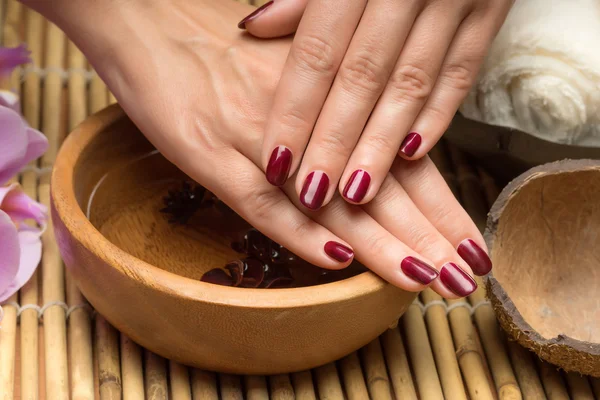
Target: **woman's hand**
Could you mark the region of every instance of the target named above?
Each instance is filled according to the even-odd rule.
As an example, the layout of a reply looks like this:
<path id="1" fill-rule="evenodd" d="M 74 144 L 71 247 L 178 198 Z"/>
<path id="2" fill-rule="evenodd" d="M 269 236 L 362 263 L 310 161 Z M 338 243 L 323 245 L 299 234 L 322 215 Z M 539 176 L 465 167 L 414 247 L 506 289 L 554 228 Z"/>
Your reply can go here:
<path id="1" fill-rule="evenodd" d="M 268 183 L 260 167 L 264 125 L 291 42 L 288 38 L 264 42 L 246 35 L 240 36 L 233 22 L 249 11 L 249 6 L 229 1 L 129 1 L 114 2 L 104 9 L 80 8 L 74 14 L 76 18 L 53 17 L 83 51 L 111 89 L 128 115 L 161 153 L 194 179 L 214 193 L 252 225 L 305 260 L 324 268 L 337 269 L 348 266 L 353 256 L 388 282 L 407 290 L 418 291 L 429 285 L 444 297 L 454 298 L 467 295 L 477 287 L 471 273 L 484 274 L 491 268 L 483 240 L 474 224 L 456 200 L 433 164 L 427 157 L 412 163 L 399 159 L 386 178 L 377 198 L 365 207 L 349 204 L 336 195 L 327 208 L 314 212 L 306 211 L 295 195 L 292 181 L 278 188 Z M 100 24 L 85 23 L 86 18 L 98 18 L 99 14 L 112 29 L 95 31 Z M 435 187 L 437 196 L 428 196 Z M 99 7 L 107 2 L 94 2 Z"/>
<path id="2" fill-rule="evenodd" d="M 398 154 L 406 159 L 418 159 L 425 155 L 442 136 L 473 82 L 489 46 L 506 16 L 513 0 L 273 0 L 239 23 L 256 37 L 276 37 L 296 32 L 291 51 L 285 65 L 267 121 L 261 162 L 270 183 L 281 186 L 296 171 L 295 189 L 305 207 L 314 210 L 328 203 L 337 189 L 351 203 L 365 204 L 374 198 Z"/>

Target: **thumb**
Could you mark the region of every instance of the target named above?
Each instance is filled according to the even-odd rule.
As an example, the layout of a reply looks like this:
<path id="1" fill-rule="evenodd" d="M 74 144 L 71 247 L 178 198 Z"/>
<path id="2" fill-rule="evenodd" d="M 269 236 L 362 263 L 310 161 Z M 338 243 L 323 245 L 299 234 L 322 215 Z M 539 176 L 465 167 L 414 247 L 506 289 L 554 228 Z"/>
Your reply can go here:
<path id="1" fill-rule="evenodd" d="M 241 29 L 245 29 L 252 35 L 261 38 L 274 38 L 288 35 L 295 32 L 299 24 L 307 4 L 308 0 L 271 0 L 260 7 L 243 19 L 237 26 Z"/>

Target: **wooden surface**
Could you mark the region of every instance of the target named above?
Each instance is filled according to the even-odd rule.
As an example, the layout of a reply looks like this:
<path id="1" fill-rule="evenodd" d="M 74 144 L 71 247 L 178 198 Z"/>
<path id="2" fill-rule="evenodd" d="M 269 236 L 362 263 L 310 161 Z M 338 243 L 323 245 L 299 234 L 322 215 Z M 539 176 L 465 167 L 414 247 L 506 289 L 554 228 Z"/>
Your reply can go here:
<path id="1" fill-rule="evenodd" d="M 19 303 L 4 306 L 5 316 L 0 333 L 0 399 L 214 399 L 337 399 L 341 391 L 347 399 L 466 399 L 600 399 L 600 380 L 558 372 L 555 367 L 540 361 L 517 343 L 506 341 L 482 289 L 471 295 L 467 302 L 447 303 L 428 290 L 421 294 L 420 301 L 411 306 L 398 325 L 359 351 L 326 366 L 300 373 L 271 376 L 239 376 L 218 374 L 191 368 L 155 356 L 115 329 L 88 307 L 59 260 L 48 233 L 43 262 L 37 274 L 12 300 Z M 36 68 L 50 67 L 49 51 L 57 53 L 66 77 L 58 86 L 47 75 L 28 71 L 19 87 L 23 97 L 24 113 L 32 126 L 42 128 L 57 147 L 65 133 L 89 114 L 114 101 L 97 75 L 82 76 L 77 69 L 66 74 L 67 69 L 85 62 L 79 53 L 36 14 L 24 9 L 14 0 L 0 0 L 0 38 L 6 46 L 26 40 L 33 53 Z M 489 176 L 453 148 L 438 146 L 431 154 L 456 194 L 479 226 L 483 229 L 487 213 L 499 190 Z M 48 201 L 47 174 L 28 171 L 21 175 L 21 182 L 29 194 L 43 201 Z M 46 306 L 40 320 L 38 310 L 27 305 Z M 50 152 L 43 165 L 52 165 L 54 153 Z"/>

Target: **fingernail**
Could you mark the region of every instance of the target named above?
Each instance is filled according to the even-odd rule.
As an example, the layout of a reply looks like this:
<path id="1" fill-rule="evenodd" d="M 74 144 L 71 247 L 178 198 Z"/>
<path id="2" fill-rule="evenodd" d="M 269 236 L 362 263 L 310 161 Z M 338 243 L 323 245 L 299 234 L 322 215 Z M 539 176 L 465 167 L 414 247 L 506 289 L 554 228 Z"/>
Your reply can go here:
<path id="1" fill-rule="evenodd" d="M 326 196 L 329 185 L 329 179 L 326 173 L 319 171 L 314 171 L 309 174 L 306 179 L 300 195 L 300 200 L 303 205 L 312 210 L 316 210 L 321 207 Z"/>
<path id="2" fill-rule="evenodd" d="M 421 136 L 415 132 L 410 132 L 405 138 L 402 143 L 400 147 L 400 151 L 409 157 L 413 156 L 419 147 L 422 141 Z"/>
<path id="3" fill-rule="evenodd" d="M 354 254 L 352 250 L 346 246 L 334 241 L 330 241 L 325 244 L 324 249 L 327 255 L 336 260 L 340 262 L 346 262 L 352 258 Z"/>
<path id="4" fill-rule="evenodd" d="M 475 275 L 482 276 L 488 274 L 492 268 L 492 264 L 491 260 L 485 251 L 480 247 L 471 239 L 467 239 L 462 241 L 457 248 L 457 252 L 462 259 L 470 266 Z"/>
<path id="5" fill-rule="evenodd" d="M 414 280 L 424 285 L 427 285 L 437 278 L 439 274 L 434 268 L 422 261 L 414 257 L 410 256 L 403 259 L 401 263 L 401 268 L 404 273 L 409 277 Z"/>
<path id="6" fill-rule="evenodd" d="M 238 28 L 243 29 L 245 29 L 246 25 L 246 23 L 256 18 L 261 14 L 269 7 L 273 4 L 273 1 L 269 1 L 262 6 L 253 11 L 252 13 L 247 16 L 238 23 Z"/>
<path id="7" fill-rule="evenodd" d="M 292 162 L 292 154 L 291 150 L 284 146 L 278 146 L 273 150 L 266 171 L 266 178 L 272 185 L 281 186 L 287 181 Z"/>
<path id="8" fill-rule="evenodd" d="M 343 196 L 349 200 L 356 203 L 361 202 L 368 190 L 371 180 L 370 174 L 362 169 L 360 169 L 353 172 L 350 178 L 343 191 Z"/>
<path id="9" fill-rule="evenodd" d="M 458 296 L 465 297 L 474 292 L 477 288 L 477 283 L 463 270 L 454 263 L 446 263 L 440 271 L 440 280 L 448 289 Z"/>

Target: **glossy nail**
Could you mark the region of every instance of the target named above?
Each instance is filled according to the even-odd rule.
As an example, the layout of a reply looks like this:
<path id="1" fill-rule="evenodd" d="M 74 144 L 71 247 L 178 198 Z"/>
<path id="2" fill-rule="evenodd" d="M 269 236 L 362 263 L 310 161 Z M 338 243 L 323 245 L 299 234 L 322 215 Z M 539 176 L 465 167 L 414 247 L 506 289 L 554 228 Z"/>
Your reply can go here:
<path id="1" fill-rule="evenodd" d="M 465 297 L 474 292 L 477 288 L 477 284 L 467 273 L 454 263 L 446 263 L 440 271 L 440 280 L 448 289 L 458 296 Z"/>
<path id="2" fill-rule="evenodd" d="M 326 254 L 330 257 L 340 262 L 346 262 L 352 258 L 354 254 L 352 250 L 346 246 L 334 241 L 330 241 L 325 244 L 324 249 Z"/>
<path id="3" fill-rule="evenodd" d="M 467 239 L 462 241 L 457 248 L 457 252 L 462 259 L 470 266 L 474 274 L 480 276 L 488 274 L 492 268 L 492 262 L 486 252 L 471 239 Z"/>
<path id="4" fill-rule="evenodd" d="M 343 191 L 343 196 L 349 200 L 356 203 L 361 202 L 368 190 L 371 180 L 370 174 L 362 169 L 360 169 L 353 172 Z"/>
<path id="5" fill-rule="evenodd" d="M 414 257 L 410 256 L 403 259 L 401 263 L 401 268 L 404 273 L 410 278 L 424 285 L 428 285 L 439 276 L 438 272 L 434 268 L 422 261 Z"/>
<path id="6" fill-rule="evenodd" d="M 405 138 L 402 143 L 400 147 L 400 151 L 409 157 L 413 156 L 421 144 L 422 140 L 421 136 L 415 132 L 410 132 Z"/>
<path id="7" fill-rule="evenodd" d="M 291 150 L 284 146 L 278 146 L 273 150 L 266 171 L 266 178 L 272 185 L 281 186 L 287 181 L 292 162 L 292 154 Z"/>
<path id="8" fill-rule="evenodd" d="M 314 171 L 308 175 L 304 183 L 300 196 L 301 203 L 306 207 L 312 210 L 316 210 L 321 207 L 326 196 L 329 185 L 329 179 L 326 173 L 319 171 Z"/>
<path id="9" fill-rule="evenodd" d="M 252 13 L 247 16 L 238 23 L 238 28 L 243 29 L 245 29 L 246 25 L 246 23 L 256 18 L 261 14 L 269 7 L 273 4 L 273 1 L 269 1 L 262 6 L 253 11 Z"/>

